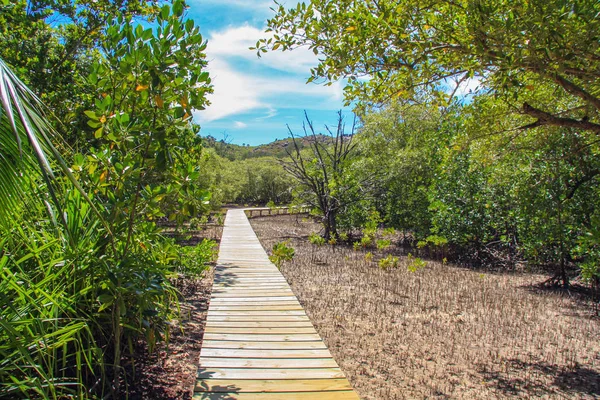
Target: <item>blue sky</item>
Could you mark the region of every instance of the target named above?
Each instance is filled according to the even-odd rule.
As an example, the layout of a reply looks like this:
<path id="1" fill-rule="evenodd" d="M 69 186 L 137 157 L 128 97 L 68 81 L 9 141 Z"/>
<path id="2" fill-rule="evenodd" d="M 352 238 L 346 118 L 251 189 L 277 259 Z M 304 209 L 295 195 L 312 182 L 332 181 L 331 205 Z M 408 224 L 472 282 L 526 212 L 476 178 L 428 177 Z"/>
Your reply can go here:
<path id="1" fill-rule="evenodd" d="M 211 135 L 219 139 L 227 138 L 231 143 L 256 145 L 288 137 L 286 123 L 296 133 L 300 134 L 305 109 L 317 128 L 322 131 L 325 124 L 335 126 L 338 110 L 343 109 L 343 82 L 336 82 L 331 87 L 306 82 L 311 68 L 317 64 L 317 57 L 308 49 L 299 49 L 289 52 L 266 53 L 259 59 L 249 48 L 266 35 L 264 31 L 267 19 L 273 15 L 271 0 L 189 0 L 188 17 L 194 19 L 199 26 L 202 34 L 208 41 L 207 56 L 215 93 L 209 97 L 212 104 L 205 110 L 196 112 L 193 117 L 201 126 L 201 136 Z M 351 111 L 346 107 L 347 121 L 351 122 Z M 286 6 L 294 6 L 298 1 L 288 0 Z"/>

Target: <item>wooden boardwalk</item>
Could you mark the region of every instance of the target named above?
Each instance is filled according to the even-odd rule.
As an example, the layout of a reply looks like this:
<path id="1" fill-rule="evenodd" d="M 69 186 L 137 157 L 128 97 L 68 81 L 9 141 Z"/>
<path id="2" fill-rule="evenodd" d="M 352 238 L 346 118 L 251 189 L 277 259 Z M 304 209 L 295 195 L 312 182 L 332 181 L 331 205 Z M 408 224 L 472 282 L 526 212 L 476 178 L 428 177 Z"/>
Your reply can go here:
<path id="1" fill-rule="evenodd" d="M 230 210 L 227 214 L 218 259 L 201 354 L 194 399 L 280 399 L 284 400 L 301 399 L 359 399 L 314 328 L 283 276 L 269 260 L 242 210 Z"/>

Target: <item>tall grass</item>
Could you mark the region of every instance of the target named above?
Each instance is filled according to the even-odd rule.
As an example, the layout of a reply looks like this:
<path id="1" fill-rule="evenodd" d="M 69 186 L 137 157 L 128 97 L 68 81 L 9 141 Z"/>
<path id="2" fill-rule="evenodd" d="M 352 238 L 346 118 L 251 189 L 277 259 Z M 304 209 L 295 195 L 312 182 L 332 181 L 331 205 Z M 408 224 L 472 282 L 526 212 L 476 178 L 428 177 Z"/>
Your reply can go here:
<path id="1" fill-rule="evenodd" d="M 86 397 L 86 388 L 81 384 L 96 373 L 101 375 L 103 370 L 102 355 L 96 344 L 89 323 L 89 317 L 78 307 L 79 299 L 90 287 L 79 288 L 74 294 L 72 289 L 73 265 L 65 260 L 61 241 L 42 229 L 36 230 L 27 225 L 15 227 L 0 243 L 0 397 L 12 398 L 25 397 L 36 397 L 54 399 L 70 394 L 80 398 Z"/>

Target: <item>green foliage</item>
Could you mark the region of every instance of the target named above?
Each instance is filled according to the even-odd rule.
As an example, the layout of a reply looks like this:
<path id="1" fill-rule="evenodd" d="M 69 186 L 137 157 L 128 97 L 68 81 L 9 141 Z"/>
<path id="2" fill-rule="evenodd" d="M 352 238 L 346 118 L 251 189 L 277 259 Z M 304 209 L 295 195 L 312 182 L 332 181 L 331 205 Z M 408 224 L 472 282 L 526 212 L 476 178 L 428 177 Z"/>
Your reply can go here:
<path id="1" fill-rule="evenodd" d="M 371 252 L 367 252 L 365 255 L 365 261 L 369 263 L 372 262 L 373 258 L 373 253 Z"/>
<path id="2" fill-rule="evenodd" d="M 126 0 L 117 2 L 106 0 L 89 1 L 85 0 L 62 1 L 42 0 L 36 1 L 16 0 L 4 1 L 0 2 L 0 58 L 4 59 L 33 91 L 48 105 L 61 122 L 60 129 L 69 143 L 74 146 L 86 146 L 89 136 L 85 135 L 86 118 L 83 114 L 83 110 L 89 109 L 94 100 L 92 94 L 95 89 L 84 79 L 89 73 L 92 62 L 102 57 L 98 49 L 105 38 L 105 27 L 107 22 L 120 15 L 127 15 L 133 17 L 138 21 L 150 21 L 158 8 L 156 2 L 143 0 Z"/>
<path id="3" fill-rule="evenodd" d="M 363 233 L 366 235 L 373 236 L 376 234 L 379 224 L 382 221 L 378 212 L 374 210 L 372 210 L 369 214 L 368 218 L 363 229 Z"/>
<path id="4" fill-rule="evenodd" d="M 397 268 L 399 264 L 399 258 L 391 255 L 389 255 L 384 258 L 380 259 L 378 263 L 379 268 L 386 270 L 389 268 Z"/>
<path id="5" fill-rule="evenodd" d="M 373 236 L 365 234 L 361 239 L 359 243 L 361 247 L 365 248 L 370 247 L 373 243 Z"/>
<path id="6" fill-rule="evenodd" d="M 215 222 L 218 226 L 222 226 L 224 225 L 225 217 L 225 213 L 223 212 L 218 212 L 215 216 L 214 218 Z"/>
<path id="7" fill-rule="evenodd" d="M 326 242 L 325 238 L 320 235 L 317 233 L 311 233 L 308 238 L 310 243 L 317 246 L 321 246 L 325 244 Z"/>
<path id="8" fill-rule="evenodd" d="M 291 201 L 292 183 L 288 175 L 276 159 L 269 157 L 264 157 L 231 161 L 216 154 L 213 149 L 204 149 L 200 162 L 200 169 L 206 172 L 201 179 L 202 187 L 207 188 L 213 195 L 210 202 L 213 207 L 217 207 L 224 203 L 246 204 L 250 203 L 260 205 L 264 205 L 270 202 L 277 204 L 284 204 Z"/>
<path id="9" fill-rule="evenodd" d="M 421 259 L 417 257 L 413 257 L 412 254 L 407 255 L 408 264 L 407 268 L 409 272 L 414 273 L 415 273 L 424 268 L 427 266 L 427 263 Z"/>
<path id="10" fill-rule="evenodd" d="M 423 248 L 427 246 L 441 247 L 447 245 L 449 241 L 445 238 L 440 236 L 434 235 L 430 235 L 424 240 L 418 241 L 417 246 L 419 248 Z"/>
<path id="11" fill-rule="evenodd" d="M 560 126 L 600 132 L 599 116 L 600 102 L 598 97 L 599 85 L 596 73 L 599 69 L 598 44 L 594 33 L 600 30 L 599 4 L 594 0 L 571 1 L 557 0 L 533 2 L 527 0 L 462 2 L 440 1 L 425 8 L 419 0 L 397 1 L 312 0 L 289 9 L 281 3 L 275 9 L 276 14 L 266 24 L 272 36 L 256 43 L 257 54 L 271 50 L 285 51 L 306 46 L 319 56 L 319 64 L 311 70 L 309 81 L 330 82 L 345 78 L 349 81 L 345 89 L 347 102 L 359 100 L 372 104 L 380 104 L 393 98 L 416 99 L 443 106 L 449 104 L 459 84 L 470 78 L 477 78 L 486 92 L 505 97 L 507 101 L 521 96 L 519 108 L 530 117 L 528 126 Z M 564 98 L 573 106 L 558 110 L 552 101 L 539 95 L 549 86 L 556 95 Z"/>
<path id="12" fill-rule="evenodd" d="M 600 218 L 596 215 L 592 218 L 590 227 L 579 239 L 578 244 L 573 250 L 573 255 L 583 260 L 580 267 L 581 269 L 581 276 L 585 282 L 589 283 L 597 287 L 600 282 Z"/>
<path id="13" fill-rule="evenodd" d="M 385 236 L 392 236 L 396 235 L 396 230 L 392 227 L 387 227 L 383 230 L 382 234 Z"/>
<path id="14" fill-rule="evenodd" d="M 101 352 L 92 333 L 90 318 L 82 308 L 81 301 L 86 299 L 85 292 L 93 289 L 88 280 L 79 286 L 73 279 L 74 271 L 81 267 L 70 260 L 66 260 L 60 240 L 54 237 L 51 232 L 26 226 L 22 228 L 15 226 L 0 242 L 0 353 L 2 357 L 0 364 L 0 398 L 54 398 L 66 395 L 86 396 L 87 390 L 81 383 L 85 374 L 95 373 L 99 377 L 103 376 L 104 364 Z"/>
<path id="15" fill-rule="evenodd" d="M 378 250 L 384 250 L 390 247 L 391 243 L 391 241 L 387 239 L 381 239 L 376 241 L 376 246 Z"/>
<path id="16" fill-rule="evenodd" d="M 69 169 L 60 152 L 63 146 L 54 146 L 48 124 L 38 102 L 22 83 L 14 87 L 11 104 L 2 93 L 2 118 L 0 122 L 0 160 L 19 156 L 19 139 L 25 158 L 11 170 L 3 170 L 5 183 L 13 179 L 13 190 L 25 202 L 12 209 L 6 202 L 0 205 L 1 213 L 10 223 L 2 225 L 0 261 L 3 276 L 0 300 L 0 349 L 4 356 L 0 366 L 0 394 L 13 398 L 124 397 L 120 387 L 123 371 L 120 360 L 139 342 L 145 343 L 151 352 L 157 342 L 168 340 L 169 321 L 178 314 L 178 294 L 170 280 L 180 274 L 195 277 L 200 275 L 214 255 L 214 243 L 205 241 L 195 248 L 182 248 L 161 235 L 155 221 L 166 214 L 187 220 L 207 211 L 210 194 L 199 182 L 201 173 L 197 166 L 200 148 L 195 136 L 198 130 L 190 121 L 193 109 L 202 109 L 206 104 L 205 96 L 211 89 L 204 56 L 205 42 L 193 23 L 182 18 L 184 3 L 176 0 L 172 6 L 164 5 L 156 19 L 156 30 L 133 25 L 131 12 L 126 11 L 133 2 L 123 2 L 123 12 L 109 13 L 101 25 L 102 51 L 86 59 L 89 76 L 85 87 L 95 89 L 89 94 L 88 110 L 77 117 L 85 119 L 94 136 L 94 146 L 83 153 L 70 154 Z M 17 82 L 2 63 L 0 70 L 4 90 L 7 82 Z M 56 174 L 54 163 L 59 164 L 66 177 Z M 77 13 L 88 7 L 74 1 Z"/>
<path id="17" fill-rule="evenodd" d="M 181 246 L 173 244 L 178 260 L 175 271 L 181 275 L 194 278 L 200 278 L 208 268 L 208 263 L 216 261 L 217 253 L 217 245 L 213 240 L 203 239 L 203 241 L 196 245 L 192 246 Z"/>
<path id="18" fill-rule="evenodd" d="M 271 254 L 269 257 L 270 261 L 277 266 L 278 269 L 280 269 L 285 261 L 291 261 L 295 254 L 295 250 L 290 246 L 288 241 L 283 242 L 279 242 L 274 244 Z"/>

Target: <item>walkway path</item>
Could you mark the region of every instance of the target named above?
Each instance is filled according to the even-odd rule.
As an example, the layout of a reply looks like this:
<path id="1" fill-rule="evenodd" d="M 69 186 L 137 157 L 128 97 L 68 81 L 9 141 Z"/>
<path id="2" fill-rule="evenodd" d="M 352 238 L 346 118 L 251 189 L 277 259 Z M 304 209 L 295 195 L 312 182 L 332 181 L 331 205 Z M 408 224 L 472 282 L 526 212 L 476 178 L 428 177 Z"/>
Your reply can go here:
<path id="1" fill-rule="evenodd" d="M 284 400 L 301 399 L 359 399 L 314 328 L 283 276 L 269 260 L 242 210 L 229 210 L 226 217 L 207 320 L 194 399 L 280 399 Z"/>

